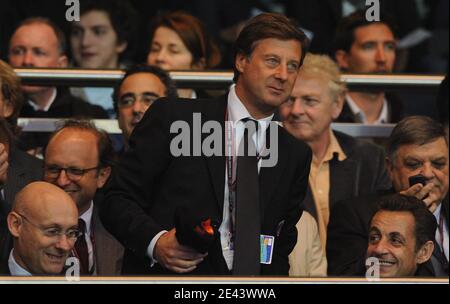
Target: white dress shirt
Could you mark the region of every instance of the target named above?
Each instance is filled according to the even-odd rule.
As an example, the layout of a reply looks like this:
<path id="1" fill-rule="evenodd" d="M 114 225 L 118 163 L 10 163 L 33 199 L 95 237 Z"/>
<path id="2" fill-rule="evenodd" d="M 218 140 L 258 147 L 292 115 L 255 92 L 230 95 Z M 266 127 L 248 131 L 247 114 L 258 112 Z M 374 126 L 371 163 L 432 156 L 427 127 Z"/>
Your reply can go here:
<path id="1" fill-rule="evenodd" d="M 441 250 L 443 249 L 444 254 L 448 262 L 449 260 L 449 235 L 448 226 L 445 222 L 445 220 L 444 219 L 443 232 L 444 236 L 443 237 L 443 247 L 445 248 L 442 248 L 441 239 L 441 235 L 439 229 L 440 215 L 441 217 L 442 202 L 437 208 L 434 213 L 433 213 L 436 219 L 438 224 L 438 228 L 436 231 L 436 241 L 441 248 Z"/>
<path id="2" fill-rule="evenodd" d="M 85 223 L 86 225 L 86 229 L 85 238 L 87 245 L 88 249 L 89 261 L 89 269 L 93 269 L 92 268 L 94 264 L 94 247 L 91 238 L 92 226 L 93 206 L 93 202 L 91 201 L 89 209 L 83 213 L 80 217 Z M 94 270 L 94 275 L 95 273 L 95 268 Z"/>
<path id="3" fill-rule="evenodd" d="M 48 102 L 44 108 L 41 108 L 31 100 L 28 100 L 28 104 L 35 110 L 33 111 L 41 111 L 48 112 L 49 110 L 49 109 L 54 102 L 56 98 L 57 92 L 56 88 L 53 88 L 52 94 Z"/>
<path id="4" fill-rule="evenodd" d="M 351 98 L 349 94 L 347 94 L 346 97 L 346 101 L 352 112 L 363 124 L 368 124 L 366 115 L 365 114 L 358 106 L 355 101 Z M 384 98 L 382 110 L 379 117 L 377 119 L 373 124 L 381 124 L 388 123 L 388 106 L 386 98 L 385 100 Z"/>
<path id="5" fill-rule="evenodd" d="M 14 250 L 15 249 L 12 249 L 9 256 L 8 263 L 9 270 L 12 276 L 32 276 L 32 274 L 19 265 L 16 261 L 13 254 Z"/>

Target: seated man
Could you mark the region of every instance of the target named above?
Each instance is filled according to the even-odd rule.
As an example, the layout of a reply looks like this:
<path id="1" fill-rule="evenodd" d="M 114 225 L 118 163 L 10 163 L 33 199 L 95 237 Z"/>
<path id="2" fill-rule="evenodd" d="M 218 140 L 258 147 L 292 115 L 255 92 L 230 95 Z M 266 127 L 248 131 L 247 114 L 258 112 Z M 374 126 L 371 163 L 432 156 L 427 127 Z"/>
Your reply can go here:
<path id="1" fill-rule="evenodd" d="M 343 105 L 346 90 L 345 86 L 340 80 L 340 73 L 338 68 L 332 60 L 326 56 L 308 54 L 301 68 L 289 100 L 280 107 L 280 115 L 287 130 L 297 138 L 307 143 L 313 151 L 313 159 L 309 179 L 308 193 L 303 203 L 305 210 L 315 217 L 318 225 L 323 251 L 325 251 L 326 237 L 326 232 L 330 214 L 330 209 L 338 201 L 350 198 L 354 196 L 368 194 L 383 189 L 389 189 L 391 184 L 384 165 L 384 155 L 382 149 L 372 144 L 336 131 L 332 131 L 331 126 L 332 121 L 339 116 Z M 305 250 L 309 247 L 298 243 L 293 253 L 301 257 L 307 252 L 298 252 L 298 250 Z M 307 230 L 297 226 L 299 231 L 299 238 Z M 314 267 L 312 262 L 304 264 L 309 268 Z M 308 235 L 301 238 L 307 239 Z"/>
<path id="2" fill-rule="evenodd" d="M 59 275 L 63 270 L 66 261 L 79 235 L 78 224 L 78 214 L 76 206 L 70 196 L 56 186 L 43 182 L 33 182 L 17 194 L 13 207 L 7 218 L 8 228 L 14 240 L 7 264 L 0 265 L 0 273 L 15 276 L 48 275 Z"/>
<path id="3" fill-rule="evenodd" d="M 167 72 L 156 66 L 138 65 L 127 70 L 121 81 L 115 88 L 113 93 L 114 109 L 117 114 L 118 122 L 124 138 L 125 151 L 128 149 L 128 142 L 131 134 L 134 128 L 139 122 L 147 110 L 155 100 L 161 97 L 167 97 L 170 99 L 177 98 L 177 92 L 174 83 Z"/>
<path id="4" fill-rule="evenodd" d="M 119 275 L 121 269 L 123 248 L 104 228 L 98 216 L 98 209 L 103 200 L 100 191 L 107 181 L 110 175 L 115 156 L 108 134 L 99 130 L 91 123 L 84 121 L 66 121 L 64 125 L 51 136 L 45 153 L 44 180 L 56 185 L 68 193 L 76 203 L 80 217 L 79 226 L 84 235 L 76 242 L 74 253 L 81 260 L 80 269 L 82 275 Z"/>
<path id="5" fill-rule="evenodd" d="M 445 131 L 441 125 L 430 118 L 422 116 L 414 116 L 403 119 L 393 130 L 388 140 L 387 155 L 386 162 L 389 174 L 393 182 L 393 189 L 383 193 L 375 193 L 371 196 L 359 197 L 338 203 L 332 210 L 328 230 L 327 248 L 328 273 L 334 275 L 355 275 L 363 272 L 370 220 L 376 210 L 377 203 L 382 195 L 389 193 L 398 193 L 416 197 L 424 203 L 434 215 L 439 229 L 436 230 L 436 245 L 431 259 L 434 275 L 439 276 L 448 276 L 448 259 L 449 255 L 448 234 L 448 221 L 449 211 L 448 207 L 449 161 L 448 143 Z M 414 183 L 418 179 L 419 183 Z"/>
<path id="6" fill-rule="evenodd" d="M 49 20 L 44 18 L 31 18 L 25 20 L 19 25 L 10 39 L 9 50 L 9 62 L 12 66 L 20 68 L 31 68 L 35 67 L 44 68 L 67 68 L 68 60 L 65 54 L 66 45 L 64 35 L 58 27 Z M 22 87 L 27 99 L 20 113 L 20 117 L 41 118 L 65 118 L 72 117 L 95 118 L 108 118 L 107 114 L 101 107 L 88 104 L 80 99 L 72 96 L 66 88 L 50 86 L 38 86 L 24 85 Z M 39 133 L 23 133 L 21 149 L 30 150 L 36 154 L 40 154 L 41 149 L 47 144 L 48 134 L 37 132 Z"/>
<path id="7" fill-rule="evenodd" d="M 423 268 L 430 265 L 425 263 L 431 258 L 434 248 L 434 240 L 437 224 L 433 215 L 420 200 L 414 197 L 395 194 L 381 199 L 379 203 L 378 209 L 370 221 L 369 238 L 369 242 L 367 250 L 367 259 L 366 266 L 370 266 L 370 258 L 376 258 L 380 277 L 393 277 L 428 276 L 430 272 Z M 368 269 L 368 275 L 370 275 L 370 269 Z"/>
<path id="8" fill-rule="evenodd" d="M 345 73 L 378 74 L 382 73 L 387 74 L 393 72 L 396 55 L 396 34 L 394 30 L 394 25 L 386 19 L 376 22 L 367 21 L 365 10 L 355 12 L 341 21 L 337 29 L 334 44 L 336 62 Z M 403 113 L 403 106 L 402 102 L 396 95 L 390 94 L 386 94 L 382 91 L 361 92 L 351 91 L 346 96 L 346 102 L 342 112 L 336 121 L 343 122 L 361 123 L 368 124 L 395 123 L 402 119 Z"/>

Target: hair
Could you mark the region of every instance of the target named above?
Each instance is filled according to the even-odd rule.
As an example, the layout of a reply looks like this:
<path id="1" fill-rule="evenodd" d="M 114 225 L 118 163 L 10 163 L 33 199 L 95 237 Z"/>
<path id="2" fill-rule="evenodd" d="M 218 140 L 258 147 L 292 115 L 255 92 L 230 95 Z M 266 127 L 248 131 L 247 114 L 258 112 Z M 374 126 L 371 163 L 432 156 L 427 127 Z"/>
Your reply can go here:
<path id="1" fill-rule="evenodd" d="M 186 47 L 192 55 L 193 59 L 192 65 L 193 64 L 199 63 L 203 58 L 206 68 L 213 68 L 220 64 L 221 60 L 221 55 L 218 47 L 202 22 L 197 18 L 183 11 L 173 11 L 157 16 L 151 27 L 150 36 L 152 42 L 156 30 L 161 27 L 166 27 L 176 32 Z"/>
<path id="2" fill-rule="evenodd" d="M 247 56 L 251 56 L 252 52 L 256 48 L 257 42 L 264 39 L 273 38 L 281 40 L 297 40 L 301 45 L 302 51 L 300 64 L 302 64 L 307 52 L 309 41 L 304 33 L 294 21 L 281 14 L 275 13 L 263 13 L 251 19 L 242 30 L 237 38 L 233 47 L 233 60 L 235 61 L 237 56 L 240 54 Z M 236 82 L 240 74 L 233 61 L 234 77 L 234 81 Z"/>
<path id="3" fill-rule="evenodd" d="M 387 154 L 390 160 L 393 161 L 400 146 L 413 144 L 421 146 L 434 141 L 440 138 L 444 138 L 448 146 L 445 130 L 442 125 L 431 118 L 424 116 L 411 116 L 402 120 L 396 125 L 387 141 Z"/>
<path id="4" fill-rule="evenodd" d="M 64 129 L 77 129 L 77 130 L 90 132 L 96 136 L 98 140 L 97 145 L 99 160 L 98 160 L 100 168 L 104 168 L 109 167 L 114 165 L 116 161 L 116 154 L 111 140 L 108 134 L 103 130 L 98 129 L 92 121 L 80 119 L 68 119 L 68 120 L 59 121 L 57 130 L 53 132 L 49 139 L 48 143 L 50 143 L 53 138 Z"/>
<path id="5" fill-rule="evenodd" d="M 92 11 L 98 11 L 105 12 L 108 16 L 112 26 L 117 36 L 118 44 L 126 42 L 127 46 L 126 50 L 119 55 L 119 59 L 122 60 L 125 58 L 131 57 L 133 54 L 137 37 L 136 38 L 137 29 L 138 31 L 137 22 L 138 14 L 132 5 L 128 1 L 118 0 L 83 0 L 80 4 L 80 16 L 81 16 Z"/>
<path id="6" fill-rule="evenodd" d="M 449 90 L 448 79 L 448 75 L 446 75 L 445 79 L 444 79 L 439 88 L 439 90 L 436 102 L 439 115 L 439 121 L 444 125 L 448 126 L 449 124 Z"/>
<path id="7" fill-rule="evenodd" d="M 326 78 L 329 91 L 334 101 L 339 97 L 344 97 L 346 92 L 346 87 L 345 83 L 341 81 L 341 74 L 338 66 L 329 56 L 325 55 L 317 55 L 308 53 L 305 58 L 302 66 L 300 69 L 301 72 L 305 74 L 317 76 L 325 80 Z"/>
<path id="8" fill-rule="evenodd" d="M 154 65 L 138 64 L 126 70 L 124 76 L 120 81 L 114 88 L 113 94 L 112 94 L 114 110 L 118 113 L 118 105 L 120 89 L 124 81 L 130 76 L 139 73 L 146 73 L 151 74 L 155 76 L 162 82 L 165 87 L 165 95 L 170 99 L 174 99 L 178 97 L 177 90 L 174 82 L 168 73 L 162 69 Z"/>
<path id="9" fill-rule="evenodd" d="M 23 21 L 16 27 L 15 31 L 17 31 L 20 27 L 35 24 L 44 24 L 50 27 L 53 31 L 57 40 L 58 48 L 60 55 L 65 55 L 67 50 L 67 44 L 65 36 L 63 32 L 54 22 L 47 18 L 43 17 L 30 17 L 32 18 L 28 18 Z"/>
<path id="10" fill-rule="evenodd" d="M 333 51 L 342 50 L 349 52 L 355 40 L 355 30 L 358 28 L 375 24 L 384 24 L 390 29 L 396 39 L 398 37 L 397 30 L 397 26 L 388 14 L 381 14 L 380 21 L 371 21 L 367 20 L 366 15 L 366 10 L 359 10 L 342 19 L 338 24 L 333 43 Z"/>
<path id="11" fill-rule="evenodd" d="M 380 199 L 378 206 L 378 210 L 374 213 L 370 222 L 372 222 L 373 217 L 380 211 L 405 212 L 410 212 L 413 216 L 415 220 L 414 233 L 416 240 L 416 248 L 415 246 L 416 253 L 426 242 L 434 240 L 437 227 L 437 223 L 436 219 L 423 202 L 415 197 L 398 194 L 394 194 L 392 195 L 386 196 Z"/>
<path id="12" fill-rule="evenodd" d="M 11 116 L 7 117 L 3 117 L 14 127 L 18 126 L 17 125 L 17 121 L 24 102 L 24 98 L 21 87 L 21 82 L 19 77 L 15 73 L 12 67 L 7 64 L 4 61 L 0 60 L 0 77 L 1 93 L 3 97 L 4 102 L 12 105 L 13 110 Z"/>
<path id="13" fill-rule="evenodd" d="M 14 134 L 12 130 L 12 126 L 8 123 L 8 121 L 1 117 L 0 118 L 0 143 L 2 144 L 6 144 L 10 146 L 14 142 L 15 138 Z"/>

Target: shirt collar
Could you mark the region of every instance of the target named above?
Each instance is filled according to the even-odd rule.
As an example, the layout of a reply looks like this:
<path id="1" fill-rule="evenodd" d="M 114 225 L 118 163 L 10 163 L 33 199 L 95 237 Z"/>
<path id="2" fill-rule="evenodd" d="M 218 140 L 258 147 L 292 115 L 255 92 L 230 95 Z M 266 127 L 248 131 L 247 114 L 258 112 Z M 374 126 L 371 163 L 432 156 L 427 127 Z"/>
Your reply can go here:
<path id="1" fill-rule="evenodd" d="M 57 92 L 56 88 L 53 88 L 52 94 L 48 102 L 44 108 L 42 109 L 36 104 L 33 101 L 29 100 L 28 99 L 28 103 L 34 110 L 35 111 L 41 111 L 48 112 L 49 110 L 49 109 L 54 102 L 56 98 Z"/>
<path id="2" fill-rule="evenodd" d="M 437 206 L 436 210 L 433 213 L 433 214 L 435 217 L 437 221 L 438 224 L 440 221 L 440 216 L 442 207 L 442 203 L 441 203 Z"/>
<path id="3" fill-rule="evenodd" d="M 32 276 L 32 274 L 19 265 L 16 261 L 13 254 L 14 250 L 13 248 L 10 253 L 8 261 L 8 265 L 10 272 L 12 276 Z"/>
<path id="4" fill-rule="evenodd" d="M 86 226 L 86 233 L 87 235 L 91 235 L 91 226 L 93 211 L 93 201 L 91 201 L 89 209 L 82 214 L 79 218 L 80 218 L 85 222 Z"/>
<path id="5" fill-rule="evenodd" d="M 337 155 L 339 161 L 344 161 L 347 157 L 345 153 L 341 147 L 331 128 L 330 127 L 329 133 L 330 131 L 330 142 L 328 146 L 323 159 L 322 162 L 326 162 L 330 161 Z M 317 164 L 318 163 L 317 159 L 313 156 L 313 162 Z"/>
<path id="6" fill-rule="evenodd" d="M 357 118 L 358 122 L 365 123 L 366 125 L 367 121 L 367 120 L 366 116 L 363 111 L 359 108 L 355 101 L 353 100 L 349 94 L 347 94 L 346 97 L 346 101 L 352 112 Z M 374 123 L 375 124 L 380 124 L 387 123 L 388 121 L 388 108 L 387 101 L 384 97 L 382 110 L 379 117 L 378 118 Z"/>
<path id="7" fill-rule="evenodd" d="M 268 123 L 273 119 L 274 114 L 264 118 L 258 120 L 252 117 L 240 99 L 236 94 L 235 85 L 232 85 L 229 92 L 228 99 L 228 105 L 227 107 L 229 115 L 228 120 L 231 121 L 236 122 L 240 121 L 245 118 L 250 118 L 260 123 L 265 122 L 268 127 Z"/>

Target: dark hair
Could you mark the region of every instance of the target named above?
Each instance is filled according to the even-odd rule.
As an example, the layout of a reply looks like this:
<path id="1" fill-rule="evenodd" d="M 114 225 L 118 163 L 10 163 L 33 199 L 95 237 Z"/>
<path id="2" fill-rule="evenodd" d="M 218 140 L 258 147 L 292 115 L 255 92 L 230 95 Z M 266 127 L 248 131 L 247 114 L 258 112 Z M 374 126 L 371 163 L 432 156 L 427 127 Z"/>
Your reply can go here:
<path id="1" fill-rule="evenodd" d="M 21 27 L 23 26 L 35 24 L 44 24 L 50 27 L 53 31 L 57 40 L 58 46 L 59 51 L 61 55 L 65 55 L 67 50 L 67 44 L 65 36 L 63 32 L 54 22 L 47 18 L 43 17 L 30 17 L 32 18 L 28 18 L 23 21 L 16 27 L 15 32 Z"/>
<path id="2" fill-rule="evenodd" d="M 69 119 L 67 120 L 63 120 L 58 123 L 58 127 L 56 131 L 52 133 L 49 139 L 48 143 L 60 132 L 65 129 L 76 129 L 90 132 L 96 136 L 98 140 L 97 144 L 99 160 L 98 160 L 100 168 L 110 167 L 114 165 L 116 160 L 116 154 L 112 144 L 112 142 L 108 134 L 103 130 L 98 129 L 92 121 L 80 119 Z"/>
<path id="3" fill-rule="evenodd" d="M 15 137 L 13 131 L 13 127 L 11 126 L 7 120 L 2 117 L 0 117 L 0 143 L 4 144 L 8 144 L 10 147 L 13 143 L 15 139 Z"/>
<path id="4" fill-rule="evenodd" d="M 434 241 L 437 227 L 437 223 L 436 219 L 423 202 L 415 197 L 398 194 L 395 194 L 387 196 L 380 199 L 377 212 L 372 216 L 371 223 L 375 214 L 381 211 L 406 212 L 410 212 L 414 217 L 415 220 L 414 233 L 416 240 L 416 251 L 420 249 L 427 241 Z"/>
<path id="5" fill-rule="evenodd" d="M 380 15 L 380 21 L 371 21 L 367 20 L 366 15 L 366 10 L 359 10 L 342 19 L 338 24 L 333 43 L 333 49 L 334 53 L 338 50 L 343 50 L 349 52 L 355 40 L 355 31 L 357 28 L 379 23 L 384 24 L 391 30 L 395 38 L 397 38 L 397 27 L 391 17 L 385 13 Z"/>
<path id="6" fill-rule="evenodd" d="M 270 38 L 274 38 L 282 40 L 296 40 L 300 42 L 302 47 L 301 62 L 302 65 L 309 43 L 307 37 L 294 21 L 281 14 L 275 13 L 263 13 L 251 19 L 246 25 L 240 33 L 233 47 L 233 60 L 235 61 L 238 54 L 243 54 L 247 56 L 250 56 L 255 48 L 257 43 L 261 40 Z M 233 61 L 234 77 L 234 81 L 236 82 L 240 74 Z"/>
<path id="7" fill-rule="evenodd" d="M 138 31 L 137 22 L 138 14 L 132 5 L 128 1 L 118 0 L 82 0 L 80 3 L 80 16 L 92 11 L 101 11 L 107 14 L 118 39 L 118 43 L 127 42 L 127 49 L 119 55 L 119 60 L 123 60 L 125 58 L 130 58 L 133 54 L 137 37 L 136 38 L 137 29 Z"/>
<path id="8" fill-rule="evenodd" d="M 436 102 L 439 116 L 439 120 L 443 125 L 447 125 L 448 127 L 449 121 L 449 92 L 448 79 L 448 75 L 446 75 L 445 79 L 444 79 L 439 88 L 439 90 Z"/>
<path id="9" fill-rule="evenodd" d="M 221 60 L 221 55 L 218 47 L 215 43 L 202 22 L 197 18 L 183 11 L 174 11 L 176 12 L 171 12 L 158 16 L 152 24 L 150 33 L 151 41 L 153 41 L 154 34 L 159 27 L 166 27 L 176 32 L 192 55 L 193 59 L 193 64 L 198 63 L 203 58 L 205 61 L 206 68 L 212 68 L 218 65 Z"/>
<path id="10" fill-rule="evenodd" d="M 387 141 L 387 155 L 392 162 L 395 158 L 395 155 L 400 146 L 412 144 L 421 146 L 436 140 L 442 137 L 446 140 L 447 146 L 448 144 L 446 134 L 443 126 L 431 118 L 424 116 L 411 116 L 402 120 L 396 125 Z"/>
<path id="11" fill-rule="evenodd" d="M 174 82 L 168 73 L 162 69 L 156 66 L 143 64 L 139 64 L 132 67 L 126 70 L 124 76 L 120 81 L 114 88 L 113 94 L 112 94 L 114 110 L 118 113 L 118 107 L 119 95 L 120 89 L 124 81 L 130 76 L 134 74 L 141 73 L 146 73 L 151 74 L 155 76 L 162 82 L 165 87 L 165 95 L 170 99 L 174 99 L 178 97 L 177 90 Z"/>
<path id="12" fill-rule="evenodd" d="M 1 93 L 3 97 L 4 103 L 11 103 L 13 110 L 11 116 L 7 117 L 3 117 L 13 126 L 17 126 L 17 120 L 24 102 L 24 98 L 21 87 L 21 82 L 19 77 L 15 73 L 12 67 L 7 64 L 4 61 L 0 60 L 0 77 Z"/>

